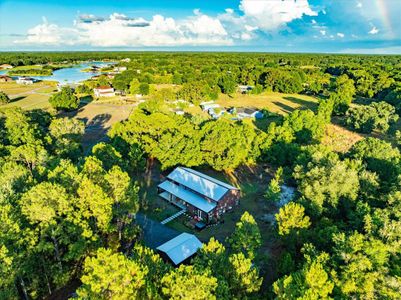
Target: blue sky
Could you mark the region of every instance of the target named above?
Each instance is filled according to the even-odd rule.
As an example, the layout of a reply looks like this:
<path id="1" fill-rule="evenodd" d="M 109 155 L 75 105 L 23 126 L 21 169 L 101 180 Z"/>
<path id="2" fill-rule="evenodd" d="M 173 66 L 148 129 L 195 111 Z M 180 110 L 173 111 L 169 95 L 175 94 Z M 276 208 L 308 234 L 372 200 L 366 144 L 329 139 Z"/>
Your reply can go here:
<path id="1" fill-rule="evenodd" d="M 370 53 L 401 54 L 401 0 L 247 0 L 199 1 L 157 0 L 150 1 L 134 0 L 127 1 L 81 0 L 72 1 L 64 0 L 28 1 L 24 0 L 12 1 L 0 0 L 0 50 L 159 50 L 236 51 L 299 52 Z"/>

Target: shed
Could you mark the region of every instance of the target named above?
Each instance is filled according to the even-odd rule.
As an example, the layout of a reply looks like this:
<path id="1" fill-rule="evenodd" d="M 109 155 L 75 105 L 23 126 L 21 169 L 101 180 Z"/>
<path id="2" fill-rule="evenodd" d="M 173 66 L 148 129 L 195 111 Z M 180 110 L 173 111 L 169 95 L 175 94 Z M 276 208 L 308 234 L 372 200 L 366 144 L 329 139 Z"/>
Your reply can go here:
<path id="1" fill-rule="evenodd" d="M 174 238 L 159 246 L 157 250 L 163 253 L 176 265 L 177 265 L 183 262 L 187 259 L 194 255 L 202 246 L 202 244 L 196 236 L 191 234 L 186 233 L 182 233 Z"/>

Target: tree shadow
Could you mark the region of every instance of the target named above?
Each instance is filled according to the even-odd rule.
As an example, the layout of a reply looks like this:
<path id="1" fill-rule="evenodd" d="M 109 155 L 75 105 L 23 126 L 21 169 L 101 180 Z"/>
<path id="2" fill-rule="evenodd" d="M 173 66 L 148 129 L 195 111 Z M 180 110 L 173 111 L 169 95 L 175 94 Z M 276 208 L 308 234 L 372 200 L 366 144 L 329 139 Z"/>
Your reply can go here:
<path id="1" fill-rule="evenodd" d="M 279 107 L 280 107 L 282 111 L 286 113 L 290 113 L 294 111 L 296 109 L 292 107 L 281 102 L 275 101 L 273 101 L 273 105 L 274 104 Z"/>
<path id="2" fill-rule="evenodd" d="M 105 124 L 113 117 L 108 113 L 96 115 L 93 119 L 89 120 L 85 117 L 86 118 L 78 118 L 85 123 L 85 131 L 82 138 L 82 143 L 85 153 L 88 153 L 92 148 L 96 144 L 107 139 L 106 133 L 110 126 Z"/>
<path id="3" fill-rule="evenodd" d="M 93 100 L 92 96 L 88 95 L 90 96 L 81 97 L 80 100 L 78 108 L 74 110 L 70 111 L 60 111 L 59 114 L 60 116 L 67 117 L 73 117 L 77 116 L 78 113 L 83 111 L 86 105 L 87 105 L 93 101 Z M 83 101 L 82 98 L 86 98 L 87 99 Z"/>
<path id="4" fill-rule="evenodd" d="M 274 122 L 278 123 L 283 119 L 279 116 L 271 116 L 269 117 L 264 117 L 260 119 L 253 119 L 253 123 L 258 129 L 263 131 L 266 132 L 270 124 Z"/>
<path id="5" fill-rule="evenodd" d="M 304 108 L 308 108 L 309 109 L 314 110 L 317 108 L 317 104 L 313 102 L 298 98 L 291 96 L 287 96 L 289 97 L 283 97 L 283 99 L 287 100 L 295 104 L 297 104 L 302 107 L 300 109 Z M 296 109 L 294 108 L 292 108 L 292 111 Z"/>
<path id="6" fill-rule="evenodd" d="M 8 103 L 11 103 L 19 101 L 24 99 L 28 96 L 20 96 L 10 99 L 10 102 Z"/>

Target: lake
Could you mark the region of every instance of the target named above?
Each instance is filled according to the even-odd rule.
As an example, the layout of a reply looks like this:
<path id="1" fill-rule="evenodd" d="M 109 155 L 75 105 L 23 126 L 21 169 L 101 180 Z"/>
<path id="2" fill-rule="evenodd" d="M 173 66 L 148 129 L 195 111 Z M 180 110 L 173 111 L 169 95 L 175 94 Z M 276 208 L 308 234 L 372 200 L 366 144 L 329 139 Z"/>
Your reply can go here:
<path id="1" fill-rule="evenodd" d="M 91 78 L 92 76 L 101 74 L 101 72 L 83 72 L 80 70 L 86 69 L 92 66 L 96 66 L 103 67 L 110 65 L 115 64 L 114 62 L 107 62 L 109 63 L 101 62 L 90 62 L 86 63 L 78 64 L 72 67 L 59 69 L 60 70 L 55 70 L 51 76 L 28 76 L 40 80 L 46 80 L 62 82 L 77 83 Z M 0 70 L 0 74 L 6 74 L 8 70 Z"/>

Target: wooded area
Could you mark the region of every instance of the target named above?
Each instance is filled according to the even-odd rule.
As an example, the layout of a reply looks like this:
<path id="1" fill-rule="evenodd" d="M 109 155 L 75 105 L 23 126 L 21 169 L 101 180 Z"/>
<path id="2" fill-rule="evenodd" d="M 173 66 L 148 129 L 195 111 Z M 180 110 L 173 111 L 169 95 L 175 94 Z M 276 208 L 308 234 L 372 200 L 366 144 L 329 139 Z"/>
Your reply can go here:
<path id="1" fill-rule="evenodd" d="M 399 123 L 401 108 L 401 56 L 385 56 L 236 53 L 158 53 L 102 52 L 38 53 L 0 53 L 0 61 L 15 66 L 54 63 L 73 63 L 90 60 L 117 61 L 128 69 L 110 79 L 103 77 L 91 84 L 86 83 L 76 92 L 66 88 L 51 97 L 50 102 L 58 111 L 32 110 L 25 111 L 19 108 L 0 108 L 0 299 L 44 299 L 66 289 L 80 299 L 399 299 L 401 291 L 401 130 Z M 175 268 L 142 243 L 142 234 L 134 216 L 141 208 L 138 182 L 144 178 L 147 161 L 158 160 L 163 171 L 178 166 L 201 167 L 231 174 L 242 166 L 267 166 L 274 176 L 265 189 L 265 202 L 278 204 L 283 184 L 297 188 L 294 199 L 281 207 L 270 226 L 276 251 L 269 256 L 261 255 L 260 249 L 268 233 L 260 230 L 257 219 L 245 211 L 226 240 L 209 239 L 190 263 Z M 234 98 L 239 84 L 253 87 L 248 93 L 255 95 L 270 91 L 284 93 L 313 95 L 317 100 L 316 109 L 301 108 L 284 115 L 270 115 L 267 107 L 264 115 L 268 122 L 261 124 L 228 118 L 212 119 L 190 114 L 178 115 L 162 106 L 182 98 L 195 105 L 208 100 L 216 100 L 222 93 Z M 80 142 L 86 128 L 82 121 L 61 115 L 65 111 L 79 108 L 77 93 L 90 93 L 92 88 L 106 83 L 131 94 L 149 94 L 149 98 L 137 107 L 127 120 L 115 124 L 108 133 L 108 139 L 94 146 L 87 156 Z M 365 135 L 344 154 L 322 144 L 328 125 L 334 123 Z M 170 88 L 151 90 L 155 84 L 169 84 Z M 7 95 L 0 93 L 0 104 L 9 102 Z M 219 231 L 219 223 L 213 229 Z"/>

